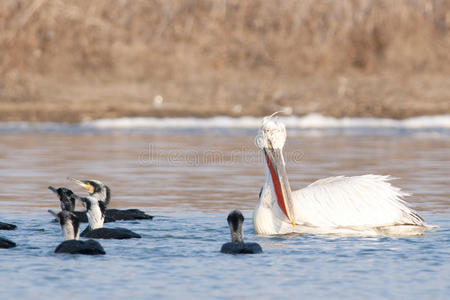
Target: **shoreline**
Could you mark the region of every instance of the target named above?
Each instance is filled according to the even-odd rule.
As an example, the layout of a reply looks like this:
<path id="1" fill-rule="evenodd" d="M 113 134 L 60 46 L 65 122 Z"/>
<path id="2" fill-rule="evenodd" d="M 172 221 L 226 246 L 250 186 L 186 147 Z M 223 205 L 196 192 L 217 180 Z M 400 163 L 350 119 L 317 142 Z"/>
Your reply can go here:
<path id="1" fill-rule="evenodd" d="M 194 118 L 190 117 L 172 118 L 155 118 L 151 117 L 99 119 L 74 123 L 42 122 L 0 122 L 0 133 L 12 133 L 16 132 L 29 133 L 37 132 L 48 133 L 78 133 L 101 132 L 127 132 L 131 130 L 138 132 L 193 130 L 254 130 L 260 126 L 262 118 L 250 116 L 237 117 L 221 116 L 207 118 Z M 278 115 L 279 120 L 284 123 L 286 128 L 296 130 L 317 130 L 321 131 L 334 130 L 354 132 L 395 132 L 399 131 L 414 132 L 426 131 L 435 132 L 446 132 L 450 130 L 450 114 L 430 116 L 421 116 L 400 120 L 381 118 L 337 118 L 324 116 L 315 112 L 301 117 L 295 116 Z"/>
<path id="2" fill-rule="evenodd" d="M 97 119 L 131 117 L 149 117 L 164 118 L 187 117 L 206 118 L 218 116 L 240 117 L 245 116 L 262 117 L 282 110 L 299 117 L 314 113 L 336 118 L 359 117 L 386 118 L 400 120 L 418 116 L 450 114 L 450 77 L 445 74 L 417 74 L 406 76 L 401 76 L 394 74 L 372 74 L 350 73 L 332 77 L 320 75 L 292 78 L 278 78 L 274 81 L 270 77 L 254 77 L 244 72 L 237 77 L 219 79 L 205 76 L 199 81 L 190 81 L 187 77 L 176 82 L 159 78 L 150 78 L 143 81 L 111 79 L 87 78 L 72 80 L 34 74 L 23 77 L 24 81 L 16 82 L 17 91 L 21 91 L 20 97 L 7 97 L 0 95 L 0 122 L 14 121 L 75 123 Z"/>

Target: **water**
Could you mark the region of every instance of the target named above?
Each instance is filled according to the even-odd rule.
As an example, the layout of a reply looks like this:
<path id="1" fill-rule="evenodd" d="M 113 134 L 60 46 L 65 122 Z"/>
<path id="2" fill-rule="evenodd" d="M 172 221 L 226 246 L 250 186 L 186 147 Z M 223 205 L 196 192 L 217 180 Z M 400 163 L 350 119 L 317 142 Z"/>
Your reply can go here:
<path id="1" fill-rule="evenodd" d="M 262 237 L 254 234 L 251 217 L 264 177 L 261 158 L 253 145 L 255 130 L 192 130 L 148 131 L 136 134 L 125 132 L 76 132 L 30 133 L 4 132 L 0 137 L 0 221 L 18 224 L 16 231 L 0 231 L 0 235 L 16 242 L 18 246 L 12 249 L 0 249 L 0 287 L 2 299 L 58 297 L 82 297 L 86 299 L 163 298 L 285 298 L 385 298 L 448 299 L 450 295 L 450 203 L 450 186 L 448 180 L 450 173 L 450 134 L 439 132 L 369 132 L 289 131 L 286 153 L 288 172 L 293 189 L 300 188 L 320 178 L 337 175 L 388 174 L 398 178 L 394 183 L 415 195 L 407 200 L 428 222 L 440 227 L 424 236 L 403 238 L 328 237 L 307 235 L 300 236 Z M 46 186 L 68 186 L 78 193 L 83 192 L 67 180 L 67 176 L 99 179 L 112 186 L 112 207 L 137 207 L 155 215 L 154 221 L 116 222 L 105 226 L 126 227 L 141 234 L 144 238 L 124 241 L 101 240 L 108 255 L 92 257 L 86 256 L 56 255 L 52 252 L 62 240 L 62 231 L 46 211 L 58 208 L 58 201 Z M 240 208 L 246 217 L 244 225 L 245 240 L 260 243 L 265 252 L 260 255 L 231 256 L 218 253 L 221 245 L 230 240 L 226 219 L 229 210 Z"/>

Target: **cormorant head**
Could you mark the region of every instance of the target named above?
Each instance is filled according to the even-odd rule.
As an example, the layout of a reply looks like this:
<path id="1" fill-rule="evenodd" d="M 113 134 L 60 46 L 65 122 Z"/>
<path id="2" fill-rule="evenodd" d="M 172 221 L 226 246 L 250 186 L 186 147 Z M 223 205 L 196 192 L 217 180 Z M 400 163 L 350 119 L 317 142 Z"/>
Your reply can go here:
<path id="1" fill-rule="evenodd" d="M 56 217 L 60 224 L 65 236 L 65 240 L 79 239 L 79 220 L 76 215 L 71 212 L 66 210 L 62 210 L 62 211 L 58 213 Z"/>
<path id="2" fill-rule="evenodd" d="M 244 216 L 242 214 L 239 210 L 233 210 L 228 216 L 227 221 L 229 225 L 231 236 L 232 242 L 242 243 L 243 241 L 243 237 L 242 228 L 244 220 Z"/>
<path id="3" fill-rule="evenodd" d="M 75 207 L 75 201 L 77 197 L 71 190 L 63 187 L 56 189 L 54 187 L 50 186 L 47 188 L 49 189 L 55 193 L 56 193 L 60 201 L 61 210 L 74 211 Z"/>
<path id="4" fill-rule="evenodd" d="M 68 179 L 73 181 L 77 184 L 81 186 L 88 191 L 89 195 L 90 195 L 97 198 L 101 201 L 103 201 L 106 205 L 107 206 L 109 204 L 110 200 L 110 188 L 100 181 L 96 180 L 80 180 L 73 178 L 68 178 Z"/>

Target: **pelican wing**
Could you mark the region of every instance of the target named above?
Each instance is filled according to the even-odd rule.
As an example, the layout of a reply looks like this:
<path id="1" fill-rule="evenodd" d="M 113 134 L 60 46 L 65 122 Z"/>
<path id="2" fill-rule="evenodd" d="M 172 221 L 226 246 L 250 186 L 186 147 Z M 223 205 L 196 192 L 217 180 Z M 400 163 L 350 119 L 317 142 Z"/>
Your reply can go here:
<path id="1" fill-rule="evenodd" d="M 321 179 L 300 190 L 293 192 L 297 221 L 306 225 L 326 227 L 379 226 L 404 225 L 426 225 L 423 219 L 413 210 L 407 207 L 403 197 L 409 196 L 397 187 L 390 185 L 391 176 L 369 175 L 348 177 L 340 176 Z"/>

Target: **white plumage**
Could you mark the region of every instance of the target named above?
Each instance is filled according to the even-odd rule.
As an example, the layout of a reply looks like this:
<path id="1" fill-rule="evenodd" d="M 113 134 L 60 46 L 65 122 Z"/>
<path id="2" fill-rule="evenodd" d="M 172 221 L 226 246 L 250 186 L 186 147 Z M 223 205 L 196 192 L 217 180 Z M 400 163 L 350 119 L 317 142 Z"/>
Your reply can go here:
<path id="1" fill-rule="evenodd" d="M 389 176 L 371 175 L 364 175 L 362 176 L 346 177 L 342 176 L 323 179 L 316 181 L 305 188 L 295 191 L 293 194 L 297 209 L 296 211 L 297 219 L 308 225 L 317 226 L 338 226 L 342 227 L 353 226 L 381 226 L 405 224 L 423 225 L 425 221 L 412 210 L 406 206 L 402 198 L 408 195 L 389 183 Z"/>
<path id="2" fill-rule="evenodd" d="M 80 200 L 84 202 L 89 202 L 89 204 L 87 204 L 87 214 L 91 230 L 102 228 L 104 223 L 104 215 L 101 210 L 99 200 L 95 197 L 89 196 L 81 198 L 83 199 Z"/>
<path id="3" fill-rule="evenodd" d="M 389 183 L 391 176 L 367 175 L 350 177 L 340 176 L 321 179 L 302 189 L 292 192 L 289 188 L 282 190 L 279 186 L 289 186 L 285 172 L 285 164 L 281 152 L 278 160 L 276 155 L 266 155 L 272 150 L 270 138 L 275 138 L 278 150 L 282 151 L 285 139 L 285 132 L 284 125 L 275 119 L 265 117 L 256 139 L 257 146 L 263 151 L 266 173 L 266 180 L 259 200 L 254 213 L 254 228 L 257 233 L 267 235 L 293 233 L 342 234 L 372 235 L 421 234 L 426 230 L 431 229 L 417 213 L 408 207 L 403 198 L 409 195 Z M 290 204 L 285 206 L 284 211 L 279 205 Z M 283 141 L 282 145 L 277 141 Z"/>

